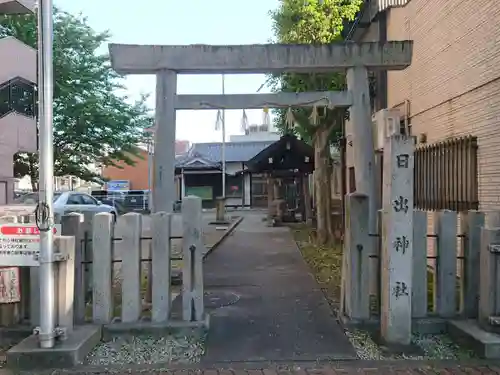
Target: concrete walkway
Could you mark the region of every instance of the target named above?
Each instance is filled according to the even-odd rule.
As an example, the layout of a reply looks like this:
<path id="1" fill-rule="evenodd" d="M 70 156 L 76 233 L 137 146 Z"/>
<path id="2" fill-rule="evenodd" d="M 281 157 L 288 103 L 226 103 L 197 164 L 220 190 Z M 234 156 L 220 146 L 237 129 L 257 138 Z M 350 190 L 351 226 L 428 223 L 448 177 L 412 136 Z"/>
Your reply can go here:
<path id="1" fill-rule="evenodd" d="M 310 361 L 330 359 L 352 359 L 356 357 L 355 352 L 332 313 L 328 304 L 310 272 L 287 228 L 267 228 L 261 214 L 247 213 L 244 220 L 235 230 L 205 262 L 205 273 L 206 303 L 211 314 L 211 326 L 207 342 L 207 351 L 202 363 L 238 362 L 243 361 Z"/>

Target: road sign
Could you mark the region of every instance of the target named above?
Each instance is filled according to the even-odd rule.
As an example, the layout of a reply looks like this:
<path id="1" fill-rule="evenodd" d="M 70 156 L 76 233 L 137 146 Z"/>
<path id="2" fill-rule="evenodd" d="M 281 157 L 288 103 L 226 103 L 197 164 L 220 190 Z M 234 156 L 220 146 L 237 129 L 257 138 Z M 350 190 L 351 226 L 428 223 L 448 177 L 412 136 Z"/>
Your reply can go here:
<path id="1" fill-rule="evenodd" d="M 34 224 L 18 224 L 11 223 L 7 224 L 0 224 L 0 266 L 26 266 L 30 267 L 39 266 L 38 256 L 40 249 L 39 238 L 40 232 Z M 56 224 L 53 230 L 55 234 L 61 234 L 61 224 Z"/>

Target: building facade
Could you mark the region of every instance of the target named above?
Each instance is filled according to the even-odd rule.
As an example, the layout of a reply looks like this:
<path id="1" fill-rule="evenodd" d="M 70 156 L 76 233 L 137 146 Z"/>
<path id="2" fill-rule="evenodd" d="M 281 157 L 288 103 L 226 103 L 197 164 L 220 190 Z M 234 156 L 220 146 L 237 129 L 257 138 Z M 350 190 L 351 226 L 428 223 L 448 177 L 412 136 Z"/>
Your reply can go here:
<path id="1" fill-rule="evenodd" d="M 148 151 L 147 146 L 143 147 L 140 147 L 138 156 L 133 156 L 134 165 L 128 165 L 122 161 L 117 162 L 115 166 L 106 166 L 102 168 L 102 175 L 104 179 L 109 181 L 114 180 L 125 181 L 129 181 L 130 190 L 149 190 L 150 188 L 149 174 L 152 167 L 152 155 L 148 155 Z M 186 140 L 176 140 L 175 145 L 175 152 L 176 156 L 182 155 L 188 152 L 190 147 L 190 142 Z"/>
<path id="2" fill-rule="evenodd" d="M 193 194 L 202 197 L 204 207 L 215 207 L 215 198 L 223 196 L 222 167 L 222 142 L 215 143 L 197 143 L 193 144 L 188 154 L 177 158 L 176 163 L 176 179 L 178 199 L 181 200 L 185 196 Z M 243 207 L 253 207 L 267 205 L 267 180 L 264 175 L 247 172 L 246 162 L 276 141 L 271 140 L 265 141 L 258 141 L 244 140 L 246 141 L 226 142 L 225 147 L 225 186 L 226 206 Z"/>
<path id="3" fill-rule="evenodd" d="M 281 138 L 277 133 L 268 131 L 263 128 L 256 127 L 253 131 L 248 131 L 246 135 L 230 136 L 231 141 L 225 143 L 225 181 L 226 205 L 237 207 L 258 207 L 267 205 L 267 177 L 261 174 L 248 172 L 245 163 L 274 142 Z M 177 200 L 181 201 L 183 197 L 192 194 L 202 196 L 204 207 L 214 207 L 216 198 L 222 196 L 222 142 L 192 144 L 186 152 L 176 156 L 176 174 L 174 183 Z M 123 162 L 117 162 L 117 166 L 107 166 L 102 168 L 102 178 L 108 181 L 128 181 L 129 190 L 149 190 L 148 168 L 152 166 L 148 160 L 148 151 L 140 148 L 139 155 L 133 157 L 134 165 L 128 165 Z"/>
<path id="4" fill-rule="evenodd" d="M 244 135 L 230 135 L 230 141 L 225 144 L 225 185 L 226 206 L 241 207 L 262 207 L 267 205 L 267 177 L 260 173 L 252 173 L 248 171 L 246 163 L 263 150 L 280 139 L 280 135 L 265 124 L 259 125 L 252 124 L 246 130 Z M 215 203 L 215 198 L 222 196 L 222 150 L 223 146 L 221 142 L 213 143 L 194 143 L 186 155 L 178 157 L 176 161 L 176 182 L 178 198 L 180 200 L 187 195 L 193 194 L 202 196 L 204 207 L 212 207 Z"/>
<path id="5" fill-rule="evenodd" d="M 346 29 L 346 38 L 356 41 L 414 40 L 413 58 L 411 66 L 402 71 L 374 72 L 374 88 L 373 111 L 385 108 L 399 108 L 402 130 L 417 137 L 417 150 L 435 145 L 438 152 L 432 159 L 440 166 L 440 153 L 446 157 L 442 169 L 438 166 L 436 178 L 445 181 L 434 189 L 445 189 L 443 197 L 455 196 L 454 190 L 470 187 L 471 193 L 467 196 L 470 201 L 465 207 L 473 207 L 475 199 L 479 210 L 500 208 L 500 86 L 500 27 L 500 8 L 497 0 L 370 0 L 365 3 L 356 21 Z M 466 161 L 452 159 L 457 153 L 445 146 L 459 142 L 466 137 L 472 140 L 477 150 L 468 154 Z M 347 165 L 353 159 L 347 147 Z M 445 202 L 441 207 L 449 208 Z M 461 171 L 465 168 L 467 173 Z"/>
<path id="6" fill-rule="evenodd" d="M 269 126 L 265 124 L 261 125 L 257 125 L 253 124 L 255 125 L 251 125 L 246 129 L 245 134 L 239 135 L 230 135 L 230 142 L 244 142 L 267 141 L 276 141 L 280 139 L 280 134 L 272 130 Z"/>
<path id="7" fill-rule="evenodd" d="M 0 205 L 13 202 L 14 196 L 14 190 L 16 182 L 14 178 L 14 155 L 19 152 L 27 152 L 32 153 L 37 152 L 37 133 L 35 93 L 35 88 L 37 77 L 37 51 L 12 37 L 0 38 L 0 165 Z M 35 0 L 0 0 L 0 14 L 26 14 L 34 11 Z"/>
<path id="8" fill-rule="evenodd" d="M 105 180 L 110 181 L 116 180 L 125 181 L 129 181 L 130 190 L 149 190 L 149 174 L 148 170 L 149 166 L 148 151 L 140 148 L 138 156 L 133 156 L 131 157 L 134 162 L 134 165 L 129 165 L 122 161 L 116 162 L 116 166 L 106 166 L 102 168 L 102 175 Z"/>

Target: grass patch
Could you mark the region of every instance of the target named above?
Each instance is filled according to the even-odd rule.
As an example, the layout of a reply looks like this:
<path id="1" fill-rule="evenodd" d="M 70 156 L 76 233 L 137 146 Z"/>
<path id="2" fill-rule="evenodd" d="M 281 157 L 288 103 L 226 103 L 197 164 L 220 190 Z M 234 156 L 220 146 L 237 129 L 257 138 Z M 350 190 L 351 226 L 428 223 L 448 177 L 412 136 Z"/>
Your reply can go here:
<path id="1" fill-rule="evenodd" d="M 340 244 L 332 246 L 328 246 L 316 245 L 312 239 L 315 231 L 303 223 L 290 225 L 295 240 L 302 254 L 304 259 L 309 266 L 313 273 L 317 282 L 331 306 L 335 309 L 338 309 L 340 305 L 341 291 L 342 259 L 342 247 Z"/>

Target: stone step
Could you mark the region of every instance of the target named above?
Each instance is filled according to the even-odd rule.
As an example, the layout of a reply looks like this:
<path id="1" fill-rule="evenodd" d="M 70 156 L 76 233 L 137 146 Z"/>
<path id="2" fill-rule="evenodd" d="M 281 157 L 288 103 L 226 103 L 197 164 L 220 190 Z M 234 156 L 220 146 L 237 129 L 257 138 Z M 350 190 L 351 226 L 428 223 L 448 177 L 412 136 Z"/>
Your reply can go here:
<path id="1" fill-rule="evenodd" d="M 458 343 L 470 348 L 476 352 L 476 354 L 482 358 L 489 359 L 500 359 L 500 335 L 488 332 L 482 329 L 478 324 L 476 320 L 455 320 L 448 322 L 448 332 L 452 339 Z"/>

